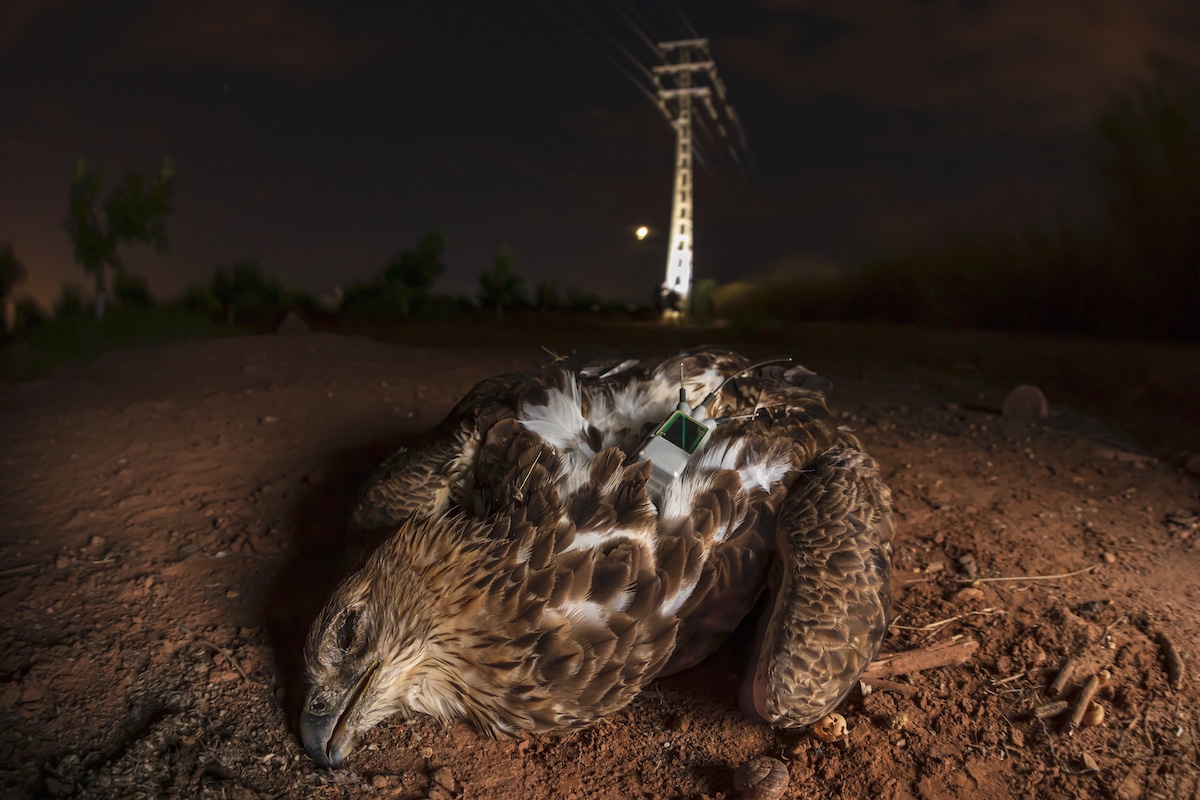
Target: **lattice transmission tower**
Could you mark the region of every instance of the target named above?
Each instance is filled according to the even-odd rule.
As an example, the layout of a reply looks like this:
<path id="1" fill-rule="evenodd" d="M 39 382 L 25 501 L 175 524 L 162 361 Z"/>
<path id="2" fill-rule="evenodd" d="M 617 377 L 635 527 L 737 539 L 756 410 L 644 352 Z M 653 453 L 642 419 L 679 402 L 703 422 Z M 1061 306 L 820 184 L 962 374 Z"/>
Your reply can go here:
<path id="1" fill-rule="evenodd" d="M 658 104 L 674 128 L 676 135 L 674 182 L 666 274 L 663 290 L 678 295 L 680 308 L 686 308 L 691 293 L 694 251 L 693 220 L 694 197 L 693 102 L 698 100 L 716 126 L 722 139 L 728 139 L 723 119 L 718 115 L 713 99 L 715 93 L 726 115 L 740 135 L 740 126 L 731 106 L 725 100 L 725 89 L 709 51 L 709 42 L 705 37 L 658 43 L 657 47 L 665 63 L 651 67 Z M 730 149 L 736 160 L 736 150 Z"/>

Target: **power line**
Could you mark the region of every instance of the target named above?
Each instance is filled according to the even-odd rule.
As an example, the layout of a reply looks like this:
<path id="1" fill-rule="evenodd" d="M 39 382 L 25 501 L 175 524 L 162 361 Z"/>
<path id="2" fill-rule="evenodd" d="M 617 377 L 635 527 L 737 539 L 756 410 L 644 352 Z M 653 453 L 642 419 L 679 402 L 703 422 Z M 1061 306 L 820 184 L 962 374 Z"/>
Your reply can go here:
<path id="1" fill-rule="evenodd" d="M 623 64 L 602 47 L 599 43 L 582 28 L 561 11 L 552 0 L 541 0 L 543 6 L 559 17 L 561 21 L 574 31 L 606 60 L 639 91 L 651 101 L 657 104 L 657 98 L 647 85 L 641 81 Z M 634 63 L 644 72 L 649 74 L 644 65 L 634 59 Z"/>

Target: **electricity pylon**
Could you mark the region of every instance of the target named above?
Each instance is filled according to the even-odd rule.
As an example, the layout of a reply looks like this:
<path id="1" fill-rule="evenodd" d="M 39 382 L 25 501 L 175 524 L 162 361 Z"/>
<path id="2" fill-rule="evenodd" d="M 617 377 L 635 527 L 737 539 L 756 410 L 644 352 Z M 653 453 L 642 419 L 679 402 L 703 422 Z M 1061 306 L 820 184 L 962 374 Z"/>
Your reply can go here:
<path id="1" fill-rule="evenodd" d="M 657 47 L 666 63 L 652 67 L 658 103 L 677 133 L 669 245 L 664 292 L 670 291 L 679 295 L 679 308 L 685 308 L 691 292 L 694 249 L 693 226 L 693 158 L 692 135 L 693 99 L 702 101 L 707 112 L 724 134 L 712 101 L 714 87 L 723 101 L 725 93 L 709 51 L 706 37 L 658 43 Z M 708 75 L 711 86 L 697 85 L 693 79 Z M 733 111 L 726 105 L 727 112 Z"/>

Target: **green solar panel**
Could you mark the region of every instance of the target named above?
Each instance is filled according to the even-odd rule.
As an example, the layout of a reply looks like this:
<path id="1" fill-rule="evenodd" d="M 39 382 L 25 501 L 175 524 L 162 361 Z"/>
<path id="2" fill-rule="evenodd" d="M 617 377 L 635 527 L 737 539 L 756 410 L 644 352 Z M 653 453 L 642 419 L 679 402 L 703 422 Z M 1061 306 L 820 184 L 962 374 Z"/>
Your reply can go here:
<path id="1" fill-rule="evenodd" d="M 709 428 L 683 412 L 677 410 L 664 422 L 656 432 L 657 436 L 664 439 L 690 455 L 695 451 L 704 437 L 709 432 Z"/>

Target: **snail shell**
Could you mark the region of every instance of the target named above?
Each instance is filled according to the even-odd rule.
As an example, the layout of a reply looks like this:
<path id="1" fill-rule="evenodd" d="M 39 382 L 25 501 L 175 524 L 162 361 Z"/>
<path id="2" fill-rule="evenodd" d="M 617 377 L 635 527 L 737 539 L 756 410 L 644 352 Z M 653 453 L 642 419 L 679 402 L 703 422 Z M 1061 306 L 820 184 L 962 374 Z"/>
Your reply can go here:
<path id="1" fill-rule="evenodd" d="M 840 714 L 831 712 L 812 724 L 812 732 L 819 739 L 825 742 L 834 742 L 845 738 L 847 734 L 847 724 L 845 718 Z"/>
<path id="2" fill-rule="evenodd" d="M 744 763 L 734 773 L 733 780 L 735 787 L 745 800 L 778 800 L 787 788 L 790 776 L 785 765 L 777 759 L 766 757 L 758 757 Z"/>

